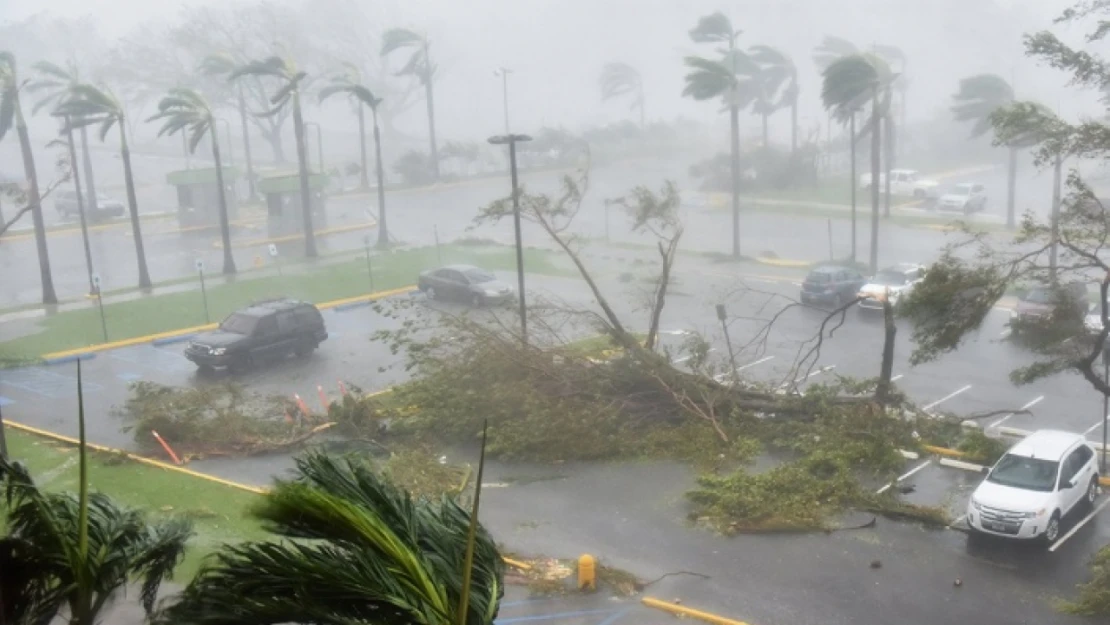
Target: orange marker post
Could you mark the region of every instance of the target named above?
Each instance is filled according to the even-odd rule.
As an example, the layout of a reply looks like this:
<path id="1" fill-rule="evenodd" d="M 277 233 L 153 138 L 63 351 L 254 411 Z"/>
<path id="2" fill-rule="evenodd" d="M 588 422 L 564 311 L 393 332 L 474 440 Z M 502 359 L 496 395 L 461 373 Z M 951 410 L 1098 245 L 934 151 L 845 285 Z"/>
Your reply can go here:
<path id="1" fill-rule="evenodd" d="M 151 430 L 152 435 L 156 439 L 171 458 L 176 464 L 181 466 L 182 462 L 173 450 L 163 438 L 155 431 Z"/>
<path id="2" fill-rule="evenodd" d="M 322 385 L 318 385 L 317 388 L 318 394 L 324 413 L 327 414 L 329 402 L 328 401 L 325 393 L 322 387 Z"/>
<path id="3" fill-rule="evenodd" d="M 338 386 L 342 396 L 346 397 L 348 393 L 347 389 L 344 384 L 342 380 L 337 380 Z"/>
<path id="4" fill-rule="evenodd" d="M 300 398 L 298 394 L 294 394 L 294 399 L 298 407 L 301 411 L 304 417 L 309 417 L 311 414 L 307 406 L 304 401 Z"/>

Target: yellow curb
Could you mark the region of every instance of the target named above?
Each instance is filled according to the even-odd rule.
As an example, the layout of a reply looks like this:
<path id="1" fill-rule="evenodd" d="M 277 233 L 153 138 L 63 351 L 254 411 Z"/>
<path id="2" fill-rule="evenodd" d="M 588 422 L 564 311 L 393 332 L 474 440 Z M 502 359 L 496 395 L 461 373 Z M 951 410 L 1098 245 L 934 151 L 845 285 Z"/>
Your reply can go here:
<path id="1" fill-rule="evenodd" d="M 931 453 L 942 456 L 954 458 L 965 458 L 969 456 L 965 453 L 958 450 L 929 445 L 922 445 L 922 449 Z"/>
<path id="2" fill-rule="evenodd" d="M 795 268 L 803 268 L 812 266 L 813 262 L 796 260 L 771 258 L 755 258 L 756 262 L 772 266 Z"/>
<path id="3" fill-rule="evenodd" d="M 214 329 L 218 327 L 217 322 L 198 326 L 178 329 L 106 343 L 91 345 L 86 347 L 44 354 L 40 357 L 44 360 L 51 360 L 84 353 L 104 351 L 123 347 L 127 347 L 159 339 L 180 336 Z M 348 303 L 370 301 L 391 296 L 409 293 L 416 290 L 416 286 L 408 286 L 399 288 L 316 304 L 318 309 L 328 309 Z"/>
<path id="4" fill-rule="evenodd" d="M 521 570 L 528 571 L 532 569 L 531 565 L 526 563 L 509 558 L 503 556 L 502 559 L 505 563 L 513 567 Z"/>
<path id="5" fill-rule="evenodd" d="M 1110 487 L 1110 477 L 1107 476 L 1103 476 L 1099 478 L 1099 482 L 1100 486 L 1105 486 Z"/>
<path id="6" fill-rule="evenodd" d="M 931 175 L 928 176 L 937 180 L 938 180 L 988 171 L 998 168 L 998 165 L 979 165 L 955 170 L 951 170 Z"/>
<path id="7" fill-rule="evenodd" d="M 304 239 L 303 233 L 293 234 L 270 238 L 250 240 L 235 244 L 235 247 L 253 247 L 275 243 L 279 243 Z M 315 236 L 323 236 L 372 228 L 377 226 L 376 220 L 371 220 L 370 222 L 362 224 L 354 224 L 319 230 L 315 231 Z M 217 240 L 212 243 L 213 248 L 222 249 L 223 246 L 222 241 Z"/>
<path id="8" fill-rule="evenodd" d="M 747 622 L 730 619 L 673 603 L 649 597 L 645 597 L 640 601 L 646 606 L 662 610 L 676 616 L 693 618 L 717 625 L 748 625 Z"/>
<path id="9" fill-rule="evenodd" d="M 263 494 L 267 491 L 263 489 L 231 481 L 134 454 L 121 450 L 103 446 L 93 443 L 86 443 L 87 448 L 99 452 L 123 455 L 129 459 L 146 465 L 171 471 L 234 488 L 257 494 Z M 42 437 L 77 446 L 81 445 L 80 441 L 73 438 L 19 423 L 6 419 L 3 425 Z"/>

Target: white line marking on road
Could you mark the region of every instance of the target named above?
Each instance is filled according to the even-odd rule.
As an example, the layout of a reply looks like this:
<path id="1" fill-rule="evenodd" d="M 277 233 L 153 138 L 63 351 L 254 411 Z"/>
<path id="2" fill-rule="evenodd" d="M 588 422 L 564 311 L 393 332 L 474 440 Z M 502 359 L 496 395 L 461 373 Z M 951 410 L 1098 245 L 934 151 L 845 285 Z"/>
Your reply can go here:
<path id="1" fill-rule="evenodd" d="M 1067 540 L 1092 519 L 1103 509 L 1110 504 L 1110 496 L 1104 496 L 1103 501 L 1083 519 L 1079 522 L 1067 533 L 1056 542 L 1048 548 L 1050 552 L 1054 552 Z"/>
<path id="2" fill-rule="evenodd" d="M 675 360 L 672 362 L 677 365 L 687 362 L 693 358 L 693 355 L 688 355 Z M 716 352 L 716 348 L 711 348 L 707 350 L 709 353 Z"/>
<path id="3" fill-rule="evenodd" d="M 1004 339 L 1005 338 L 1009 337 L 1011 333 L 1011 329 L 1007 328 L 1000 333 L 999 337 Z"/>
<path id="4" fill-rule="evenodd" d="M 988 426 L 989 428 L 993 428 L 997 427 L 1018 413 L 1014 413 L 1010 413 L 1001 418 Z M 1019 410 L 1027 410 L 1043 400 L 1044 396 L 1043 395 L 1037 397 L 1021 407 Z"/>
<path id="5" fill-rule="evenodd" d="M 1083 433 L 1085 437 L 1089 435 L 1097 429 L 1103 426 L 1104 421 L 1100 421 L 1095 423 L 1096 424 L 1089 428 Z"/>
<path id="6" fill-rule="evenodd" d="M 933 460 L 929 459 L 899 477 L 894 481 L 882 487 L 876 491 L 876 494 L 881 494 L 885 492 L 894 485 L 903 481 L 931 464 Z"/>
<path id="7" fill-rule="evenodd" d="M 938 400 L 923 407 L 923 411 L 928 411 L 938 405 L 972 388 L 972 385 L 968 384 L 961 388 Z"/>
<path id="8" fill-rule="evenodd" d="M 903 374 L 899 374 L 897 375 L 896 375 L 891 378 L 891 382 L 895 382 L 905 376 Z"/>
<path id="9" fill-rule="evenodd" d="M 775 356 L 768 356 L 759 360 L 737 367 L 735 371 L 739 372 L 753 366 L 766 362 L 775 358 Z"/>
<path id="10" fill-rule="evenodd" d="M 949 527 L 954 527 L 965 521 L 967 514 L 966 516 L 966 513 L 956 518 L 953 522 L 949 524 Z"/>
<path id="11" fill-rule="evenodd" d="M 814 376 L 822 374 L 835 369 L 836 365 L 827 365 L 829 366 L 822 367 L 815 370 L 802 377 L 796 379 L 792 382 L 783 383 L 779 388 L 784 389 L 794 385 L 799 384 Z"/>

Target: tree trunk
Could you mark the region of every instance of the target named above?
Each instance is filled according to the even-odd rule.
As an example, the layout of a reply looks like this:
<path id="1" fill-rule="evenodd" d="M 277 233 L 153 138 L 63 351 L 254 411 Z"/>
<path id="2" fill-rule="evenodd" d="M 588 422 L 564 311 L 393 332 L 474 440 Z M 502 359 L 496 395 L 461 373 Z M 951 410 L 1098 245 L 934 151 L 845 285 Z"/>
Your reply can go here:
<path id="1" fill-rule="evenodd" d="M 440 173 L 438 152 L 435 127 L 434 96 L 432 81 L 431 60 L 429 55 L 427 42 L 424 43 L 424 55 L 425 67 L 424 84 L 426 96 L 426 106 L 428 119 L 429 135 L 430 155 L 432 167 L 432 173 L 435 180 L 438 181 Z"/>
<path id="2" fill-rule="evenodd" d="M 287 163 L 287 159 L 285 153 L 280 125 L 273 125 L 265 136 L 270 144 L 275 162 L 279 164 L 283 164 Z"/>
<path id="3" fill-rule="evenodd" d="M 791 100 L 791 152 L 792 156 L 796 154 L 797 148 L 798 114 L 797 105 L 797 96 Z"/>
<path id="4" fill-rule="evenodd" d="M 86 204 L 95 210 L 97 199 L 95 180 L 89 148 L 89 144 L 87 132 L 87 126 L 82 126 L 80 130 L 82 151 L 82 167 L 85 178 Z M 76 162 L 73 166 L 76 168 Z"/>
<path id="5" fill-rule="evenodd" d="M 880 192 L 879 187 L 881 148 L 881 118 L 879 110 L 878 93 L 878 86 L 873 89 L 871 129 L 871 200 L 872 206 L 870 244 L 869 269 L 872 275 L 877 272 L 878 258 L 879 224 L 880 208 Z"/>
<path id="6" fill-rule="evenodd" d="M 26 124 L 21 109 L 17 95 L 14 102 L 17 130 L 25 173 L 29 186 L 28 200 L 34 225 L 35 239 L 40 269 L 40 277 L 42 288 L 42 304 L 54 305 L 58 302 L 52 278 L 45 228 L 42 212 L 40 192 L 32 149 Z"/>
<path id="7" fill-rule="evenodd" d="M 368 192 L 369 188 L 368 157 L 366 145 L 365 123 L 363 106 L 361 102 L 356 101 L 358 120 L 359 142 L 361 170 L 360 175 L 360 189 Z"/>
<path id="8" fill-rule="evenodd" d="M 851 259 L 854 264 L 857 258 L 857 191 L 858 187 L 857 164 L 856 137 L 856 116 L 854 112 L 850 115 L 849 129 L 850 172 L 851 202 Z"/>
<path id="9" fill-rule="evenodd" d="M 305 253 L 307 257 L 312 258 L 318 256 L 312 221 L 312 209 L 311 194 L 309 186 L 309 176 L 305 132 L 300 100 L 299 92 L 294 92 L 293 99 L 293 113 L 298 163 L 301 200 L 302 204 L 303 226 L 305 241 Z"/>
<path id="10" fill-rule="evenodd" d="M 1017 156 L 1018 150 L 1014 147 L 1010 147 L 1009 151 L 1008 170 L 1007 193 L 1007 227 L 1011 229 L 1015 228 L 1016 223 L 1015 214 L 1015 205 L 1017 166 Z"/>
<path id="11" fill-rule="evenodd" d="M 243 92 L 241 81 L 238 85 L 238 105 L 243 135 L 243 139 L 246 167 L 246 175 L 249 187 L 249 196 L 252 200 L 256 197 L 255 179 L 249 134 L 250 130 L 247 117 L 247 109 Z"/>
<path id="12" fill-rule="evenodd" d="M 76 163 L 77 159 L 74 135 L 68 115 L 64 120 L 69 154 L 70 157 L 78 210 L 89 285 L 89 294 L 95 293 L 95 287 L 93 279 L 93 265 L 89 241 L 85 205 L 82 195 L 82 190 L 80 181 L 79 168 Z"/>
<path id="13" fill-rule="evenodd" d="M 893 306 L 889 300 L 889 292 L 882 302 L 884 318 L 884 339 L 880 374 L 876 394 L 879 403 L 885 406 L 890 396 L 895 347 L 895 341 L 897 329 L 894 318 Z"/>
<path id="14" fill-rule="evenodd" d="M 379 208 L 378 241 L 378 248 L 383 248 L 388 246 L 388 234 L 384 185 L 385 184 L 383 170 L 381 150 L 381 140 L 377 114 L 376 110 L 373 110 L 373 130 L 375 149 L 375 164 L 377 184 L 377 192 Z"/>
<path id="15" fill-rule="evenodd" d="M 883 167 L 886 178 L 884 184 L 884 218 L 890 218 L 891 186 L 891 172 L 894 167 L 893 158 L 894 143 L 893 142 L 893 120 L 892 113 L 888 106 L 883 119 L 885 136 L 883 137 L 885 146 L 884 150 Z"/>
<path id="16" fill-rule="evenodd" d="M 740 227 L 739 223 L 740 213 L 740 152 L 739 137 L 739 108 L 735 105 L 730 105 L 730 133 L 731 155 L 732 203 L 732 257 L 737 260 L 741 257 L 740 244 Z"/>
<path id="17" fill-rule="evenodd" d="M 1050 259 L 1050 279 L 1054 285 L 1056 282 L 1058 257 L 1059 219 L 1061 202 L 1062 169 L 1063 155 L 1057 155 L 1054 160 L 1051 214 L 1051 236 Z"/>
<path id="18" fill-rule="evenodd" d="M 764 148 L 769 148 L 769 115 L 765 112 L 761 114 L 762 130 L 762 142 Z"/>
<path id="19" fill-rule="evenodd" d="M 217 139 L 214 120 L 210 119 L 209 131 L 211 135 L 212 152 L 214 160 L 220 215 L 220 226 L 223 249 L 223 274 L 231 275 L 237 272 L 232 251 L 225 184 L 222 169 L 222 162 Z"/>
<path id="20" fill-rule="evenodd" d="M 119 124 L 121 141 L 121 158 L 123 162 L 127 198 L 134 242 L 137 256 L 139 279 L 139 288 L 147 290 L 151 288 L 152 284 L 149 276 L 141 230 L 140 219 L 138 213 L 137 201 L 125 125 L 121 119 Z"/>

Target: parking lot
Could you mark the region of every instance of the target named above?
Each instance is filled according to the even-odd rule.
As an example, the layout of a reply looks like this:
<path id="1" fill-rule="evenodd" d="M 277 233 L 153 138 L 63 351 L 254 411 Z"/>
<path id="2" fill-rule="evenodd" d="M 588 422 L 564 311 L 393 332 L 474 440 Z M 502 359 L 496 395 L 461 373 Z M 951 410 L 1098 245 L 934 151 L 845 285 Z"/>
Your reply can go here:
<path id="1" fill-rule="evenodd" d="M 1109 495 L 1103 494 L 1096 507 L 1067 517 L 1059 540 L 1049 548 L 994 539 L 968 540 L 960 518 L 980 474 L 941 465 L 937 458 L 907 460 L 900 485 L 911 503 L 947 506 L 954 522 L 949 530 L 926 530 L 915 525 L 881 520 L 871 529 L 822 535 L 748 536 L 727 540 L 688 527 L 681 502 L 692 478 L 689 468 L 671 465 L 524 466 L 491 464 L 487 483 L 526 475 L 534 479 L 491 490 L 483 505 L 485 521 L 502 541 L 524 552 L 569 555 L 592 551 L 648 579 L 676 570 L 701 571 L 712 579 L 666 578 L 652 590 L 758 625 L 812 623 L 931 623 L 973 619 L 980 623 L 1071 622 L 1051 607 L 1050 599 L 1068 595 L 1086 578 L 1088 557 L 1110 541 Z M 798 278 L 742 275 L 728 266 L 680 268 L 662 323 L 662 344 L 682 360 L 681 345 L 690 331 L 705 334 L 723 366 L 728 349 L 713 304 L 726 303 L 737 368 L 746 378 L 798 389 L 839 376 L 872 377 L 878 374 L 882 317 L 853 309 L 806 367 L 794 366 L 825 313 L 799 307 L 780 314 L 764 340 L 751 340 L 797 292 Z M 235 379 L 257 393 L 300 396 L 314 411 L 320 409 L 319 388 L 334 399 L 340 380 L 374 391 L 406 380 L 401 357 L 370 337 L 376 331 L 397 327 L 414 314 L 462 313 L 462 306 L 427 302 L 416 293 L 397 300 L 404 303 L 397 319 L 369 307 L 325 311 L 330 338 L 310 358 L 287 360 L 238 375 L 200 373 L 181 354 L 185 343 L 149 344 L 103 352 L 83 363 L 90 440 L 111 446 L 131 447 L 131 436 L 110 412 L 127 400 L 129 382 L 144 380 L 179 386 L 218 384 Z M 900 324 L 894 374 L 897 386 L 927 412 L 968 415 L 998 412 L 980 422 L 1026 429 L 1057 428 L 1086 434 L 1093 442 L 1101 436 L 1101 399 L 1078 375 L 1060 375 L 1023 388 L 1010 384 L 1008 371 L 1029 361 L 1030 354 L 1006 337 L 1007 310 L 998 309 L 959 352 L 916 367 L 909 367 L 910 329 Z M 8 419 L 70 435 L 76 431 L 75 364 L 0 370 L 0 402 Z M 288 466 L 288 457 L 198 461 L 192 468 L 261 485 Z M 607 276 L 601 287 L 633 328 L 647 321 L 640 294 L 649 286 L 640 282 L 625 284 Z M 530 277 L 529 295 L 583 308 L 592 302 L 576 280 Z M 607 619 L 628 620 L 626 613 L 606 608 L 572 617 L 584 625 L 615 625 Z M 564 618 L 503 612 L 501 622 Z M 654 622 L 672 618 L 661 614 L 637 622 Z M 872 561 L 881 561 L 882 571 L 868 570 Z M 580 336 L 586 328 L 573 328 L 567 335 Z"/>

